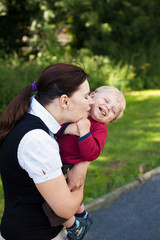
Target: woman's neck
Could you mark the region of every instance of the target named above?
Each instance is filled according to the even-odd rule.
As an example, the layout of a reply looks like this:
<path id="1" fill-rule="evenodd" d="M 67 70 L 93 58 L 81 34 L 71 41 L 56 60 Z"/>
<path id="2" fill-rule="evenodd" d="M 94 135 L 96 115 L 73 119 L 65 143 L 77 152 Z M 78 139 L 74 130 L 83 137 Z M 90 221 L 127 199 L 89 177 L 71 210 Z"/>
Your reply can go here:
<path id="1" fill-rule="evenodd" d="M 55 101 L 51 103 L 46 106 L 45 105 L 46 110 L 50 113 L 55 120 L 61 125 L 66 122 L 68 121 L 65 121 L 65 117 L 64 110 L 63 110 L 58 102 L 58 99 L 55 100 Z"/>

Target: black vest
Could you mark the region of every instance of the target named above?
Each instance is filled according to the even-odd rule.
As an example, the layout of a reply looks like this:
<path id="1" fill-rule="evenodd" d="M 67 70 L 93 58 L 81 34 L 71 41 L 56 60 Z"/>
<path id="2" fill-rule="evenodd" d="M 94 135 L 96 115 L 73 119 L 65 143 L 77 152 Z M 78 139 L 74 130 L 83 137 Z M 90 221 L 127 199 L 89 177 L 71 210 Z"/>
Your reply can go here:
<path id="1" fill-rule="evenodd" d="M 2 236 L 7 240 L 49 240 L 54 237 L 59 233 L 63 226 L 55 227 L 51 227 L 48 220 L 43 211 L 41 206 L 44 201 L 43 197 L 39 193 L 33 181 L 29 176 L 27 172 L 21 168 L 18 162 L 17 155 L 18 146 L 21 140 L 26 133 L 34 129 L 42 129 L 48 133 L 48 129 L 44 123 L 39 118 L 34 116 L 30 114 L 26 114 L 26 115 L 13 129 L 7 136 L 4 140 L 0 147 L 0 170 L 4 191 L 5 203 L 5 207 L 0 229 Z"/>

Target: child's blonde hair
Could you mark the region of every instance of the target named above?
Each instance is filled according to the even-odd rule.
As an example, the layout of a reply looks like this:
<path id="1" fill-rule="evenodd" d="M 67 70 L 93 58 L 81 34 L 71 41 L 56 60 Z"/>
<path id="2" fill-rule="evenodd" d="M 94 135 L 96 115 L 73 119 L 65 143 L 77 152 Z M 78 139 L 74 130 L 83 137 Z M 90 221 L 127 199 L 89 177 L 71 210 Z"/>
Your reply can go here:
<path id="1" fill-rule="evenodd" d="M 121 91 L 118 89 L 112 86 L 102 86 L 98 88 L 95 91 L 95 93 L 102 92 L 100 91 L 105 91 L 115 96 L 116 98 L 116 100 L 119 104 L 120 102 L 120 110 L 112 121 L 113 122 L 117 121 L 117 120 L 123 116 L 123 113 L 126 107 L 126 101 L 122 91 Z"/>

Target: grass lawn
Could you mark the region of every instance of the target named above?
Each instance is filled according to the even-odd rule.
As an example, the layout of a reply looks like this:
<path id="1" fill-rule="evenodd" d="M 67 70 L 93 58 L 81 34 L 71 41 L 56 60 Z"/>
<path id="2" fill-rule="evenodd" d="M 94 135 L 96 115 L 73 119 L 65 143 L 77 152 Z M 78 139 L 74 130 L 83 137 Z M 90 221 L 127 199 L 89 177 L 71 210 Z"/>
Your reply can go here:
<path id="1" fill-rule="evenodd" d="M 126 93 L 127 106 L 123 118 L 108 126 L 109 129 L 107 141 L 105 146 L 101 153 L 100 157 L 95 161 L 91 163 L 89 167 L 85 184 L 85 196 L 84 201 L 88 202 L 127 183 L 131 182 L 139 175 L 139 164 L 145 164 L 148 171 L 160 165 L 160 150 L 159 146 L 160 138 L 160 90 L 147 90 L 145 91 Z"/>
<path id="2" fill-rule="evenodd" d="M 139 164 L 145 164 L 148 171 L 158 166 L 160 162 L 160 150 L 159 146 L 160 138 L 159 131 L 160 133 L 160 90 L 145 90 L 147 91 L 131 92 L 126 94 L 127 106 L 124 117 L 117 122 L 110 125 L 108 125 L 109 131 L 107 142 L 99 158 L 90 164 L 85 185 L 85 193 L 84 202 L 86 203 L 125 184 L 133 181 L 139 174 Z M 2 185 L 0 180 L 0 218 L 1 218 L 4 206 Z"/>

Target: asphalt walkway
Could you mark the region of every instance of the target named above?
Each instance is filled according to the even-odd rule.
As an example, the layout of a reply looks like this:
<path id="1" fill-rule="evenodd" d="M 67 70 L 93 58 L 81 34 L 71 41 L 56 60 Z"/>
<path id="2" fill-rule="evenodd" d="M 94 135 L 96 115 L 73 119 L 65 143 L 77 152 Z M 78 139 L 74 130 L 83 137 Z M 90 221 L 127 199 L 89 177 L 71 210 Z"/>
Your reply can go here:
<path id="1" fill-rule="evenodd" d="M 84 240 L 160 240 L 160 173 L 151 178 L 146 182 L 138 187 L 134 188 L 128 192 L 121 194 L 115 201 L 100 208 L 98 210 L 90 211 L 92 217 L 94 222 L 89 231 L 85 236 Z"/>

